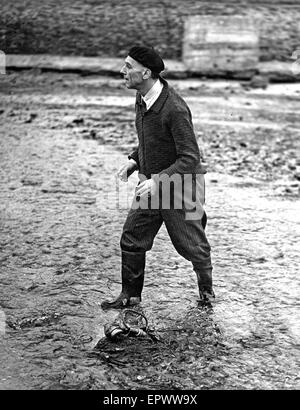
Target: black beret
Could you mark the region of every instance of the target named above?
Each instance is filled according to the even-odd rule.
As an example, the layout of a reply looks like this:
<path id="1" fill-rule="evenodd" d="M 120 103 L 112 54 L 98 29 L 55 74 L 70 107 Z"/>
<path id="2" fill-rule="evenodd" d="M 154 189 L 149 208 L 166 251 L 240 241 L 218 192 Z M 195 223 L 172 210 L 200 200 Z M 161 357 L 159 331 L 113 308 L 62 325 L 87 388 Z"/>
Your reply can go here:
<path id="1" fill-rule="evenodd" d="M 151 70 L 152 72 L 159 73 L 165 69 L 164 63 L 162 59 L 158 53 L 152 48 L 140 46 L 135 46 L 130 49 L 130 50 L 128 55 L 132 58 L 138 62 Z"/>

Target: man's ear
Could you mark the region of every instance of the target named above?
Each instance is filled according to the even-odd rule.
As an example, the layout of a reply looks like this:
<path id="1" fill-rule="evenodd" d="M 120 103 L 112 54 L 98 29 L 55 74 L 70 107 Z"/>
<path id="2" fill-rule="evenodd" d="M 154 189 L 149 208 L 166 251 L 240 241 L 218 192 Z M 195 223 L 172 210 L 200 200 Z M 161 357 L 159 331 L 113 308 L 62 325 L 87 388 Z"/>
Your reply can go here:
<path id="1" fill-rule="evenodd" d="M 150 78 L 152 73 L 150 69 L 147 68 L 144 73 L 143 75 L 143 79 L 145 80 Z"/>

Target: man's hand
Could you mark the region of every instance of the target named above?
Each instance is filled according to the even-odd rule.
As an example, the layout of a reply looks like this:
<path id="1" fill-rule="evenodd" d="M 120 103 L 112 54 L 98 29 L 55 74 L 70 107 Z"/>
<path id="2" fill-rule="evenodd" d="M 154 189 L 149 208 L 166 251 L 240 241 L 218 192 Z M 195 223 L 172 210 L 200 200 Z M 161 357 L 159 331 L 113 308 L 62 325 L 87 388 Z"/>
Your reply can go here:
<path id="1" fill-rule="evenodd" d="M 146 197 L 151 195 L 151 196 L 155 195 L 157 188 L 157 186 L 154 180 L 153 179 L 149 179 L 139 184 L 136 190 L 136 197 L 138 201 L 138 198 L 142 199 Z"/>
<path id="2" fill-rule="evenodd" d="M 126 182 L 127 182 L 128 178 L 132 172 L 134 172 L 135 169 L 137 169 L 137 164 L 135 160 L 131 158 L 132 159 L 129 159 L 127 163 L 120 168 L 117 174 L 118 177 L 121 181 Z"/>

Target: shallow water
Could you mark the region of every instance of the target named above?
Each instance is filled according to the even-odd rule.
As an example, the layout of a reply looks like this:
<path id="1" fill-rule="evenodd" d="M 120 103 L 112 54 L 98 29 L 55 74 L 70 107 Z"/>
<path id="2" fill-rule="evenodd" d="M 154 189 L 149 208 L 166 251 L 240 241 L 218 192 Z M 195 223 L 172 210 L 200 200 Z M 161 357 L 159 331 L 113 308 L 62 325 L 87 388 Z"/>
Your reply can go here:
<path id="1" fill-rule="evenodd" d="M 16 84 L 12 95 L 5 93 L 1 105 L 4 125 L 0 143 L 1 203 L 1 222 L 0 335 L 1 353 L 0 388 L 51 389 L 119 389 L 123 388 L 234 389 L 299 389 L 299 261 L 299 196 L 278 196 L 273 188 L 278 177 L 263 181 L 244 164 L 240 166 L 241 176 L 233 172 L 210 172 L 206 175 L 208 224 L 207 234 L 213 249 L 214 277 L 216 300 L 213 311 L 197 309 L 196 277 L 190 265 L 175 252 L 163 227 L 156 238 L 153 249 L 148 255 L 142 307 L 161 342 L 131 338 L 118 343 L 111 343 L 104 338 L 103 325 L 113 321 L 117 314 L 113 311 L 103 312 L 99 306 L 103 299 L 118 294 L 120 287 L 120 260 L 119 239 L 136 181 L 135 174 L 127 185 L 117 184 L 114 174 L 135 142 L 132 111 L 127 112 L 124 107 L 132 97 L 121 89 L 100 89 L 99 101 L 107 101 L 95 107 L 88 97 L 88 91 L 77 86 L 75 75 L 73 92 L 58 87 L 60 95 L 54 87 L 51 101 L 41 87 Z M 199 108 L 194 93 L 192 101 L 196 124 L 204 133 L 212 125 L 201 125 L 203 102 L 199 97 Z M 281 132 L 299 124 L 287 116 L 284 122 L 276 122 Z M 226 99 L 220 95 L 213 100 L 219 104 L 213 116 L 227 107 Z M 226 118 L 226 137 L 235 126 L 234 121 Z M 277 105 L 269 104 L 268 109 L 276 116 Z M 298 144 L 290 138 L 291 153 Z M 272 120 L 263 113 L 264 119 L 271 128 Z M 267 131 L 264 139 L 273 137 Z M 222 153 L 214 157 L 216 164 Z M 49 78 L 44 73 L 46 86 Z M 218 118 L 222 126 L 224 118 Z"/>

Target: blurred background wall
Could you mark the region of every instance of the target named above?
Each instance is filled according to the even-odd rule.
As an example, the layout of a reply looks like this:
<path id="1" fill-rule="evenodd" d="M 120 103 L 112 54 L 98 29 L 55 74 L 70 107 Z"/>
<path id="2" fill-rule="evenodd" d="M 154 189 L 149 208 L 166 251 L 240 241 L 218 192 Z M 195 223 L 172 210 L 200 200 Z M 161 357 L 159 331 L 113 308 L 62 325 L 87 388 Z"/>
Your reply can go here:
<path id="1" fill-rule="evenodd" d="M 260 49 L 260 61 L 279 60 L 289 60 L 294 50 L 299 47 L 300 27 L 300 0 L 235 0 L 203 1 L 181 0 L 127 0 L 123 1 L 111 0 L 0 0 L 0 49 L 9 54 L 41 54 L 122 57 L 126 56 L 128 49 L 134 44 L 143 44 L 155 46 L 165 58 L 181 60 L 184 19 L 189 15 L 242 15 L 251 16 L 259 27 Z"/>

